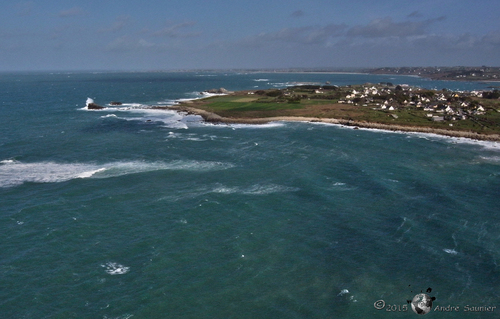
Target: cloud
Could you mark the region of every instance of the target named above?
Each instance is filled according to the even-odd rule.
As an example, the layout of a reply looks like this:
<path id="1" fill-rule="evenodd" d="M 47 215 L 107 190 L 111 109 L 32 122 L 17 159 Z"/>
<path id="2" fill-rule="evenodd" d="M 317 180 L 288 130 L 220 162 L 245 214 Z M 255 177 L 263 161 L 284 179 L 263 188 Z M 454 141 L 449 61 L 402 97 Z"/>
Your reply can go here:
<path id="1" fill-rule="evenodd" d="M 347 29 L 347 25 L 343 24 L 330 24 L 323 26 L 310 26 L 291 28 L 284 28 L 275 32 L 266 32 L 246 38 L 243 42 L 247 45 L 254 46 L 266 45 L 270 42 L 281 42 L 299 44 L 327 44 L 330 39 L 340 36 Z"/>
<path id="2" fill-rule="evenodd" d="M 197 24 L 195 23 L 197 22 L 190 21 L 186 21 L 188 22 L 184 22 L 172 25 L 164 28 L 158 31 L 152 33 L 152 35 L 160 37 L 177 38 L 181 38 L 196 37 L 201 35 L 201 32 L 186 32 L 182 31 L 183 29 L 191 27 Z"/>
<path id="3" fill-rule="evenodd" d="M 74 16 L 82 15 L 84 12 L 84 10 L 78 7 L 74 7 L 69 9 L 63 10 L 58 13 L 58 17 L 64 18 Z"/>
<path id="4" fill-rule="evenodd" d="M 482 42 L 483 41 L 487 44 L 495 46 L 500 46 L 500 30 L 496 30 L 498 31 L 491 31 L 482 38 Z"/>
<path id="5" fill-rule="evenodd" d="M 294 11 L 291 15 L 292 17 L 297 18 L 303 17 L 305 14 L 306 13 L 302 10 L 296 10 L 298 11 Z"/>
<path id="6" fill-rule="evenodd" d="M 100 32 L 117 32 L 121 30 L 127 26 L 131 23 L 131 17 L 128 15 L 123 15 L 125 16 L 120 16 L 116 18 L 112 25 L 106 28 L 101 29 Z"/>
<path id="7" fill-rule="evenodd" d="M 423 14 L 418 11 L 414 11 L 407 16 L 409 18 L 419 18 L 423 16 Z"/>
<path id="8" fill-rule="evenodd" d="M 426 33 L 426 29 L 433 23 L 444 20 L 446 17 L 439 17 L 439 18 L 413 22 L 411 21 L 395 22 L 389 17 L 380 19 L 376 19 L 365 25 L 358 25 L 351 28 L 347 33 L 348 36 L 357 37 L 373 38 L 392 37 L 404 37 L 422 35 Z"/>

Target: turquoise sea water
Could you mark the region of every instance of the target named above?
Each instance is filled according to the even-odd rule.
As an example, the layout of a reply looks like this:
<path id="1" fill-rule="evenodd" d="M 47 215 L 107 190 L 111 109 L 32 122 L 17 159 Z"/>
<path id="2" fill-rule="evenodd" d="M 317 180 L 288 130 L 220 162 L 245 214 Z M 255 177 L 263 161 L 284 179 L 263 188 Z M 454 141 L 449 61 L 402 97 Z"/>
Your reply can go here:
<path id="1" fill-rule="evenodd" d="M 400 309 L 416 294 L 431 288 L 435 306 L 460 306 L 460 313 L 429 314 L 441 318 L 496 318 L 500 311 L 500 198 L 500 144 L 448 138 L 432 135 L 364 130 L 324 124 L 278 122 L 265 125 L 210 125 L 197 118 L 169 111 L 145 110 L 144 106 L 173 103 L 177 99 L 195 98 L 201 90 L 223 87 L 230 90 L 279 87 L 295 82 L 330 82 L 338 85 L 385 82 L 465 90 L 484 89 L 488 84 L 432 81 L 410 77 L 333 74 L 137 73 L 0 74 L 0 318 L 403 318 L 416 316 L 411 309 L 406 312 L 387 312 Z M 84 110 L 87 96 L 102 104 L 120 100 L 124 105 L 101 111 Z M 495 312 L 468 313 L 463 311 L 465 306 L 498 306 Z M 373 303 L 383 299 L 387 307 L 377 311 Z"/>

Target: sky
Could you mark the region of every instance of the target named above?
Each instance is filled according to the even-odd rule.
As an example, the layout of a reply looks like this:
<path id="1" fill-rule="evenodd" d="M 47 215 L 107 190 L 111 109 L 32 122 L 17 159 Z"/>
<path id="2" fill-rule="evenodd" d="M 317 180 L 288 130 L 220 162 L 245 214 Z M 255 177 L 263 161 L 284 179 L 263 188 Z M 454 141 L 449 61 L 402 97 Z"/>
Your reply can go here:
<path id="1" fill-rule="evenodd" d="M 0 0 L 0 71 L 87 70 L 165 70 L 198 69 L 330 68 L 421 66 L 500 66 L 500 0 L 494 0 L 300 0 L 213 0 L 40 0 L 34 1 Z"/>

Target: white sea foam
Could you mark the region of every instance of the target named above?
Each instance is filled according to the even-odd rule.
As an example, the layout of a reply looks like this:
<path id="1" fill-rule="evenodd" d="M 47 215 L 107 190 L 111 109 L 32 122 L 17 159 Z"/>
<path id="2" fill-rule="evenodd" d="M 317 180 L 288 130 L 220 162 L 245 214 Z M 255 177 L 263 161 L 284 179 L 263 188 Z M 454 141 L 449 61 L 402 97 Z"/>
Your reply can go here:
<path id="1" fill-rule="evenodd" d="M 260 78 L 262 79 L 254 79 L 254 81 L 259 82 L 267 82 L 270 80 L 268 79 Z"/>
<path id="2" fill-rule="evenodd" d="M 329 190 L 336 191 L 350 191 L 355 190 L 358 188 L 347 184 L 348 183 L 340 182 L 335 182 L 331 184 L 331 187 L 329 187 Z"/>
<path id="3" fill-rule="evenodd" d="M 79 178 L 88 178 L 93 176 L 94 174 L 105 171 L 107 169 L 105 168 L 101 168 L 91 171 L 84 172 L 76 176 Z"/>
<path id="4" fill-rule="evenodd" d="M 458 253 L 456 250 L 452 249 L 443 249 L 443 251 L 449 254 L 453 255 L 457 255 Z"/>
<path id="5" fill-rule="evenodd" d="M 0 161 L 0 164 L 13 164 L 17 161 L 11 159 L 8 159 Z"/>
<path id="6" fill-rule="evenodd" d="M 488 141 L 483 141 L 464 138 L 451 138 L 453 143 L 459 144 L 470 144 L 482 146 L 481 147 L 486 150 L 499 151 L 500 151 L 500 142 Z"/>
<path id="7" fill-rule="evenodd" d="M 414 137 L 424 139 L 431 141 L 442 141 L 455 144 L 461 144 L 459 143 L 467 144 L 480 145 L 485 149 L 492 150 L 496 150 L 500 151 L 500 142 L 478 140 L 467 138 L 447 136 L 434 133 L 417 132 L 405 131 L 397 131 L 375 128 L 369 128 L 357 127 L 356 126 L 356 130 L 365 131 L 370 131 L 375 133 L 394 134 L 402 134 L 407 136 L 408 139 Z M 355 127 L 341 124 L 321 122 L 308 122 L 308 124 L 315 125 L 334 126 L 339 128 L 348 129 L 354 129 Z"/>
<path id="8" fill-rule="evenodd" d="M 249 187 L 233 187 L 219 186 L 214 188 L 212 192 L 217 193 L 231 194 L 235 193 L 249 195 L 265 195 L 275 193 L 287 192 L 291 192 L 298 191 L 299 188 L 273 184 L 269 184 L 265 185 L 257 184 L 258 185 L 253 185 Z"/>
<path id="9" fill-rule="evenodd" d="M 274 87 L 279 88 L 283 87 L 287 87 L 296 85 L 297 84 L 293 84 L 288 82 L 284 83 L 283 82 L 279 82 L 277 83 L 268 83 L 270 84 Z"/>
<path id="10" fill-rule="evenodd" d="M 179 193 L 171 193 L 157 200 L 162 201 L 175 201 L 213 194 L 223 194 L 230 195 L 234 194 L 251 195 L 266 195 L 270 194 L 292 192 L 298 191 L 301 189 L 299 188 L 273 184 L 258 184 L 250 186 L 227 186 L 219 184 L 209 186 L 204 186 L 197 188 L 191 188 L 188 190 L 184 190 Z"/>
<path id="11" fill-rule="evenodd" d="M 179 129 L 188 129 L 186 122 L 200 121 L 201 117 L 194 117 L 190 115 L 184 115 L 178 112 L 171 110 L 162 110 L 147 108 L 114 108 L 107 111 L 122 112 L 128 112 L 131 116 L 116 116 L 116 114 L 112 114 L 101 116 L 101 118 L 113 118 L 121 120 L 130 121 L 150 122 L 157 123 L 163 123 L 165 127 Z M 139 116 L 133 116 L 134 115 L 141 115 Z"/>
<path id="12" fill-rule="evenodd" d="M 348 289 L 345 289 L 341 290 L 339 294 L 338 295 L 338 296 L 342 296 L 346 294 L 349 294 L 349 290 Z"/>
<path id="13" fill-rule="evenodd" d="M 128 273 L 130 269 L 131 268 L 114 262 L 109 262 L 105 264 L 100 265 L 102 266 L 101 267 L 105 268 L 106 273 L 110 274 L 111 275 L 122 275 Z"/>
<path id="14" fill-rule="evenodd" d="M 32 163 L 22 163 L 16 161 L 5 165 L 0 165 L 0 187 L 10 187 L 19 185 L 25 182 L 45 183 L 66 181 L 77 178 L 83 178 L 80 176 L 92 176 L 101 168 L 96 165 L 88 164 L 60 164 L 52 162 Z"/>
<path id="15" fill-rule="evenodd" d="M 472 162 L 472 164 L 483 164 L 481 163 L 496 164 L 496 165 L 500 164 L 500 156 L 477 156 Z"/>
<path id="16" fill-rule="evenodd" d="M 228 94 L 222 93 L 213 93 L 205 92 L 201 92 L 201 93 L 203 96 L 203 98 L 208 97 L 219 96 L 223 96 Z"/>
<path id="17" fill-rule="evenodd" d="M 336 186 L 345 186 L 346 184 L 347 183 L 340 182 L 336 182 L 331 185 Z"/>
<path id="18" fill-rule="evenodd" d="M 0 166 L 0 187 L 4 188 L 17 186 L 26 182 L 41 183 L 50 183 L 63 182 L 75 179 L 96 178 L 108 178 L 121 176 L 131 174 L 162 170 L 175 170 L 204 171 L 221 170 L 233 167 L 233 165 L 228 163 L 203 161 L 182 161 L 160 162 L 144 162 L 140 161 L 120 162 L 116 162 L 101 164 L 73 163 L 40 162 L 30 163 L 24 163 L 16 161 L 6 160 Z"/>
<path id="19" fill-rule="evenodd" d="M 89 104 L 94 103 L 94 100 L 93 99 L 89 97 L 88 99 L 87 97 L 86 104 L 87 108 Z"/>
<path id="20" fill-rule="evenodd" d="M 238 128 L 273 128 L 282 127 L 286 125 L 286 123 L 282 122 L 269 122 L 271 123 L 261 124 L 234 124 L 230 125 L 231 127 Z"/>
<path id="21" fill-rule="evenodd" d="M 286 126 L 286 122 L 282 121 L 274 121 L 276 122 L 272 122 L 264 124 L 216 124 L 204 122 L 203 121 L 202 125 L 209 126 L 224 128 L 239 129 L 264 129 L 281 127 Z"/>

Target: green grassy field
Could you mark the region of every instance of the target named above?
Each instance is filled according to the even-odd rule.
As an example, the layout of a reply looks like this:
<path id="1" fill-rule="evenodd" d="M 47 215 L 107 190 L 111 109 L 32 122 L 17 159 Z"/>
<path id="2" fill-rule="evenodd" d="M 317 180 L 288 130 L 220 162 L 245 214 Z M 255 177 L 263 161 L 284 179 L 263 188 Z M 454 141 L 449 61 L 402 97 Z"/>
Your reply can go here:
<path id="1" fill-rule="evenodd" d="M 500 134 L 500 101 L 481 99 L 480 102 L 486 107 L 486 114 L 474 116 L 472 119 L 462 120 L 433 121 L 426 115 L 430 113 L 414 107 L 401 108 L 393 111 L 383 110 L 375 104 L 362 105 L 346 104 L 339 104 L 337 99 L 323 99 L 316 96 L 301 93 L 301 98 L 295 100 L 285 96 L 274 97 L 263 94 L 259 95 L 249 94 L 245 92 L 239 92 L 229 95 L 212 97 L 196 101 L 190 106 L 212 112 L 226 118 L 263 118 L 281 116 L 292 116 L 341 119 L 376 123 L 437 128 L 455 130 L 469 131 L 487 134 Z M 433 115 L 442 116 L 443 114 L 436 113 Z"/>

